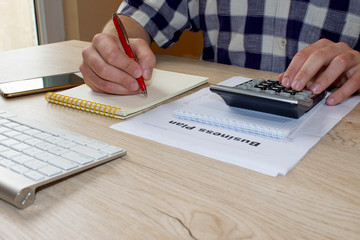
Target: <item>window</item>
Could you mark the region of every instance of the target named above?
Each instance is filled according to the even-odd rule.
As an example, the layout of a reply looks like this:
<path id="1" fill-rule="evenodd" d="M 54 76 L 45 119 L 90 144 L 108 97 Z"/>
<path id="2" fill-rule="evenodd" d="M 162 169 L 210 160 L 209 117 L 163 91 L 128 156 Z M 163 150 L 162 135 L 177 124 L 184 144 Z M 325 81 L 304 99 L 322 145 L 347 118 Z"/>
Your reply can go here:
<path id="1" fill-rule="evenodd" d="M 34 4 L 33 0 L 0 0 L 0 36 L 2 36 L 0 43 L 0 51 L 26 47 L 38 45 L 38 41 L 36 28 L 35 11 Z"/>

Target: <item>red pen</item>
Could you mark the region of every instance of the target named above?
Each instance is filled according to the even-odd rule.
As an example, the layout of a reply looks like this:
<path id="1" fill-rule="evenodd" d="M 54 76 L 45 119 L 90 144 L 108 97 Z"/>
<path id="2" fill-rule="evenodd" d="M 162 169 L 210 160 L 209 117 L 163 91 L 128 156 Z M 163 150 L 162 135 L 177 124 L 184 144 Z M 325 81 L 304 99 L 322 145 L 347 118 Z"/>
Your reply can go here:
<path id="1" fill-rule="evenodd" d="M 128 57 L 129 57 L 136 61 L 136 59 L 132 50 L 130 46 L 128 38 L 124 27 L 120 19 L 117 14 L 114 13 L 113 16 L 113 21 L 119 37 L 121 43 Z M 144 79 L 141 75 L 138 79 L 137 77 L 137 81 L 143 94 L 147 97 L 147 91 Z"/>

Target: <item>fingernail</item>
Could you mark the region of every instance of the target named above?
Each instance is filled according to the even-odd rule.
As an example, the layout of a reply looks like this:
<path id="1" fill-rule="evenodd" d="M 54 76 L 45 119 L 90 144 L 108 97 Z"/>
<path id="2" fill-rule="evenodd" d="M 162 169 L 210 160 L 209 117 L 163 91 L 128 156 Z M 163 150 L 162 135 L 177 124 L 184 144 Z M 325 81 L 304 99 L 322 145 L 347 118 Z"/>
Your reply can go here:
<path id="1" fill-rule="evenodd" d="M 131 91 L 135 91 L 139 89 L 139 86 L 137 82 L 135 82 L 130 85 L 130 89 Z"/>
<path id="2" fill-rule="evenodd" d="M 299 90 L 300 90 L 300 81 L 294 81 L 292 84 L 292 89 Z"/>
<path id="3" fill-rule="evenodd" d="M 335 99 L 332 97 L 328 97 L 326 101 L 328 105 L 335 105 Z"/>
<path id="4" fill-rule="evenodd" d="M 311 88 L 312 92 L 317 93 L 319 93 L 320 89 L 321 86 L 319 84 L 315 83 L 313 84 L 312 84 L 310 88 Z M 332 98 L 331 98 L 331 99 L 335 100 Z"/>
<path id="5" fill-rule="evenodd" d="M 135 78 L 139 78 L 142 74 L 142 71 L 140 69 L 136 69 L 138 70 L 135 70 L 134 75 Z"/>
<path id="6" fill-rule="evenodd" d="M 144 77 L 146 79 L 150 79 L 152 75 L 152 71 L 148 70 L 144 70 L 143 78 Z"/>
<path id="7" fill-rule="evenodd" d="M 290 79 L 286 77 L 284 77 L 282 81 L 283 86 L 287 87 L 286 88 L 290 87 Z"/>

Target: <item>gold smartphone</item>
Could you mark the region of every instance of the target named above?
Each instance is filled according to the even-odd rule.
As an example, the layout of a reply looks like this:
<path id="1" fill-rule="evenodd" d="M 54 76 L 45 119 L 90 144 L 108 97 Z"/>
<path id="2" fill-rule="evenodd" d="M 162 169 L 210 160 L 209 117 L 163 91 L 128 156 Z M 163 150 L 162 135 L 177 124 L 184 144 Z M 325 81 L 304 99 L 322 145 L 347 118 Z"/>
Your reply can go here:
<path id="1" fill-rule="evenodd" d="M 3 96 L 8 98 L 38 93 L 57 90 L 69 88 L 83 84 L 84 82 L 82 78 L 74 73 L 65 73 L 67 74 L 62 74 L 42 77 L 38 78 L 27 79 L 15 81 L 10 82 L 0 83 L 0 92 Z"/>

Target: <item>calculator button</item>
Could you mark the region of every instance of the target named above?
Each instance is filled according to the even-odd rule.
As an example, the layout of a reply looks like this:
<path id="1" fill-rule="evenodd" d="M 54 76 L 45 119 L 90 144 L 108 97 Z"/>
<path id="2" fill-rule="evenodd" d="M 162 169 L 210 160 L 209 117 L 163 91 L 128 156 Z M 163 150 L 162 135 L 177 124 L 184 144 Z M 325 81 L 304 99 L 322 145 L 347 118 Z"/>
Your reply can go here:
<path id="1" fill-rule="evenodd" d="M 268 83 L 274 84 L 278 84 L 278 81 L 274 80 L 267 80 Z"/>
<path id="2" fill-rule="evenodd" d="M 260 92 L 261 90 L 261 89 L 256 87 L 253 87 L 249 88 L 249 90 L 257 92 Z"/>
<path id="3" fill-rule="evenodd" d="M 261 90 L 265 90 L 267 87 L 268 86 L 260 85 L 256 85 L 255 88 L 257 88 Z"/>
<path id="4" fill-rule="evenodd" d="M 256 84 L 260 84 L 266 81 L 264 80 L 266 79 L 259 78 L 257 79 L 252 79 L 251 82 L 255 82 Z"/>
<path id="5" fill-rule="evenodd" d="M 295 97 L 295 99 L 300 100 L 305 100 L 306 98 L 304 95 L 300 94 L 296 94 Z"/>
<path id="6" fill-rule="evenodd" d="M 292 95 L 290 93 L 286 92 L 280 92 L 279 95 L 281 96 L 290 98 Z"/>
<path id="7" fill-rule="evenodd" d="M 255 87 L 253 86 L 257 85 L 257 83 L 253 81 L 249 81 L 249 82 L 242 84 L 249 87 Z"/>
<path id="8" fill-rule="evenodd" d="M 278 93 L 281 92 L 282 89 L 278 87 L 271 87 L 270 90 L 272 90 Z"/>
<path id="9" fill-rule="evenodd" d="M 238 88 L 246 90 L 247 89 L 249 89 L 250 85 L 248 84 L 241 84 L 243 85 L 239 85 Z"/>
<path id="10" fill-rule="evenodd" d="M 292 95 L 294 95 L 298 92 L 297 91 L 289 89 L 285 89 L 287 90 L 283 90 L 283 91 L 288 93 Z"/>
<path id="11" fill-rule="evenodd" d="M 304 93 L 308 95 L 309 96 L 311 96 L 313 94 L 312 91 L 308 90 L 303 90 L 302 93 Z"/>
<path id="12" fill-rule="evenodd" d="M 276 93 L 276 91 L 267 89 L 268 90 L 263 91 L 268 94 L 275 95 Z"/>
<path id="13" fill-rule="evenodd" d="M 277 84 L 273 86 L 276 87 L 282 90 L 285 90 L 286 88 L 280 84 Z"/>
<path id="14" fill-rule="evenodd" d="M 271 86 L 271 84 L 267 82 L 262 82 L 264 83 L 259 84 L 259 86 L 263 86 L 266 87 L 266 88 Z"/>

